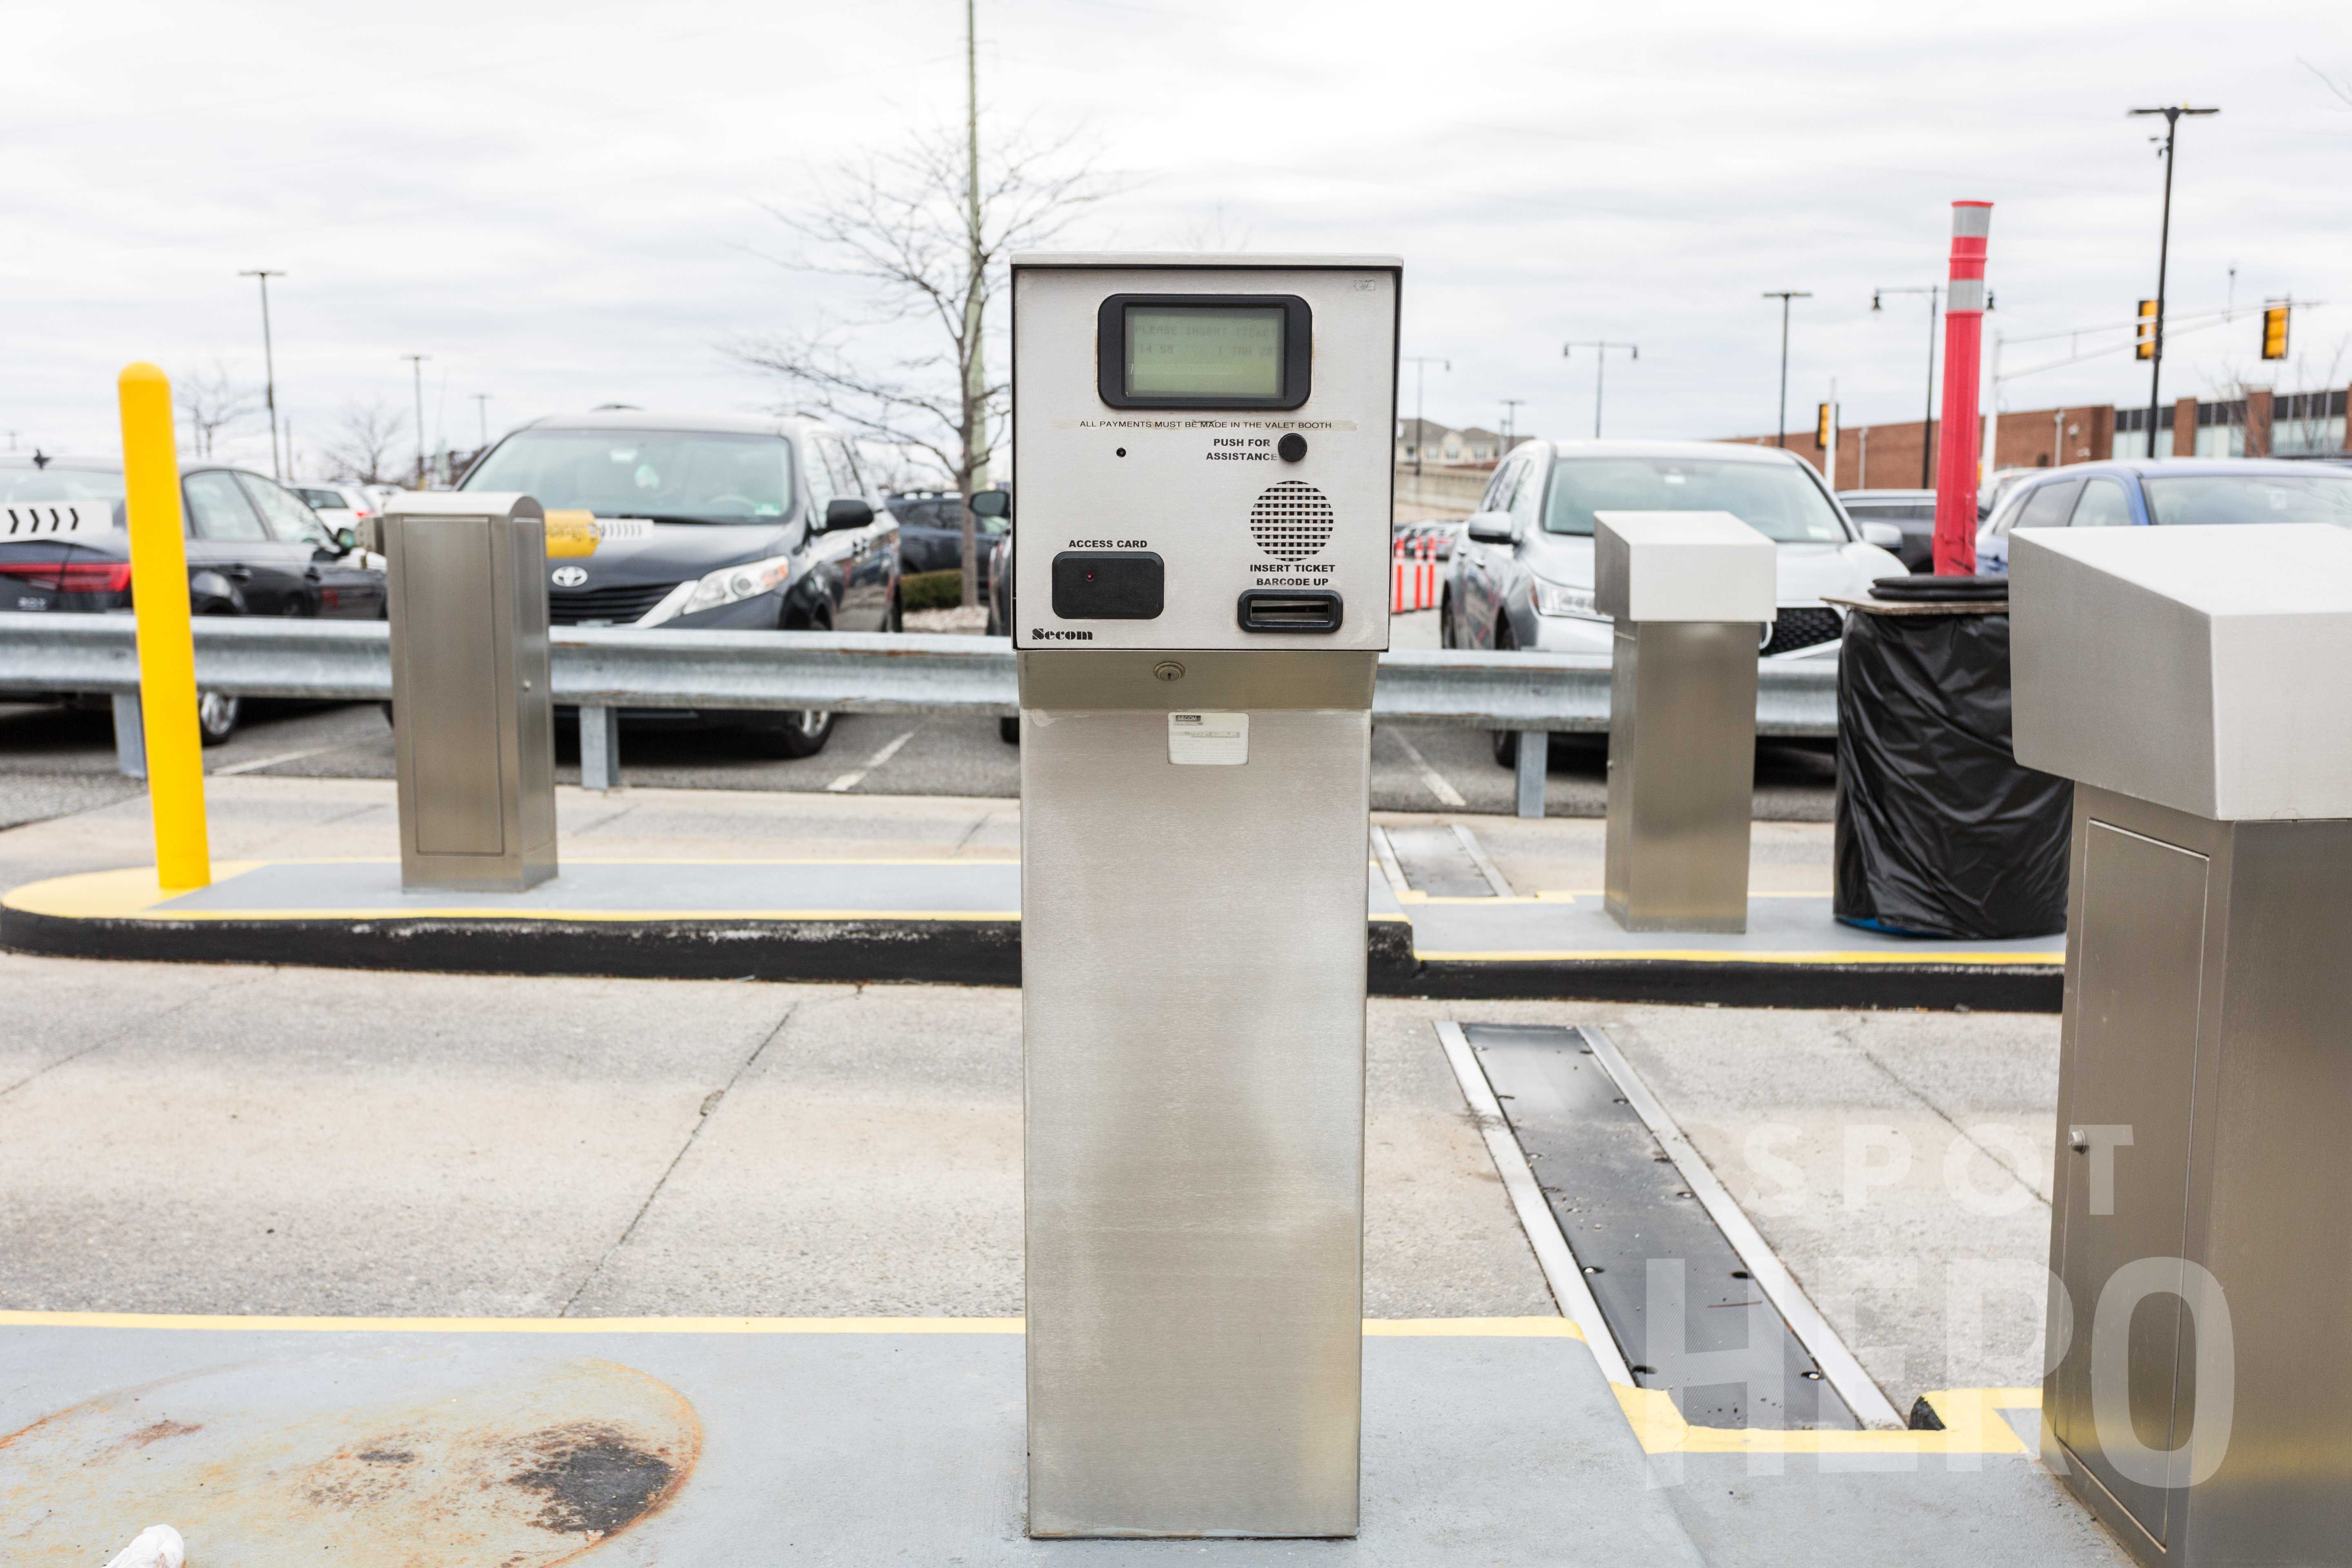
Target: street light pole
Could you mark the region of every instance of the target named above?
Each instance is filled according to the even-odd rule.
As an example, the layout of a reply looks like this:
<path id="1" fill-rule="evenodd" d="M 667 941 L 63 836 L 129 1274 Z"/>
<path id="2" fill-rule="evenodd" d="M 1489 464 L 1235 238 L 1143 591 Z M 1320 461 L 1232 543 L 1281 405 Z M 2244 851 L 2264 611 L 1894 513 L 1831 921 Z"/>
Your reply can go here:
<path id="1" fill-rule="evenodd" d="M 1416 392 L 1414 445 L 1414 475 L 1421 477 L 1426 439 L 1426 429 L 1423 416 L 1423 389 L 1426 363 L 1438 363 L 1444 370 L 1450 374 L 1450 360 L 1436 356 L 1406 356 L 1407 360 L 1416 365 Z"/>
<path id="2" fill-rule="evenodd" d="M 1780 357 L 1780 390 L 1776 444 L 1785 450 L 1786 402 L 1791 306 L 1794 299 L 1813 297 L 1809 291 L 1781 290 L 1778 291 L 1765 291 L 1761 297 L 1780 299 L 1783 304 L 1783 325 Z"/>
<path id="3" fill-rule="evenodd" d="M 1506 409 L 1502 444 L 1497 455 L 1497 461 L 1510 450 L 1511 437 L 1515 434 L 1516 408 L 1528 400 L 1517 398 L 1506 398 L 1500 400 Z"/>
<path id="4" fill-rule="evenodd" d="M 1885 294 L 1925 294 L 1928 301 L 1928 345 L 1926 401 L 1923 416 L 1923 448 L 1920 489 L 1933 488 L 1933 470 L 1937 346 L 1936 329 L 1945 285 L 1937 284 L 1913 288 L 1894 288 L 1874 289 L 1872 310 L 1882 310 L 1882 297 Z"/>
<path id="5" fill-rule="evenodd" d="M 1602 432 L 1602 416 L 1605 389 L 1605 362 L 1608 351 L 1613 348 L 1626 350 L 1631 361 L 1638 362 L 1638 345 L 1630 342 L 1599 340 L 1588 341 L 1575 341 L 1563 345 L 1562 356 L 1569 359 L 1574 347 L 1587 347 L 1595 350 L 1596 364 L 1596 383 L 1593 438 L 1599 439 Z"/>
<path id="6" fill-rule="evenodd" d="M 416 432 L 415 489 L 425 489 L 426 458 L 425 445 L 421 380 L 421 365 L 430 356 L 421 353 L 410 353 L 401 357 L 412 363 L 414 376 Z"/>
<path id="7" fill-rule="evenodd" d="M 2162 139 L 2161 153 L 2165 167 L 2159 250 L 2159 275 L 2151 347 L 2151 385 L 2147 428 L 2147 458 L 2156 458 L 2157 430 L 2160 399 L 2160 372 L 2164 341 L 2170 199 L 2173 181 L 2175 140 L 2179 117 L 2218 114 L 2219 108 L 2195 108 L 2180 105 L 2162 108 L 2128 110 L 2127 118 L 2158 114 L 2164 116 L 2168 127 Z"/>
<path id="8" fill-rule="evenodd" d="M 487 403 L 493 395 L 483 393 L 477 393 L 470 395 L 478 404 L 478 451 L 486 450 L 488 446 L 487 430 Z"/>
<path id="9" fill-rule="evenodd" d="M 279 458 L 278 423 L 274 393 L 274 354 L 268 300 L 268 280 L 271 278 L 287 276 L 282 270 L 261 268 L 240 271 L 238 276 L 256 278 L 258 283 L 265 344 L 265 394 L 271 431 L 273 478 L 282 480 L 285 477 Z"/>

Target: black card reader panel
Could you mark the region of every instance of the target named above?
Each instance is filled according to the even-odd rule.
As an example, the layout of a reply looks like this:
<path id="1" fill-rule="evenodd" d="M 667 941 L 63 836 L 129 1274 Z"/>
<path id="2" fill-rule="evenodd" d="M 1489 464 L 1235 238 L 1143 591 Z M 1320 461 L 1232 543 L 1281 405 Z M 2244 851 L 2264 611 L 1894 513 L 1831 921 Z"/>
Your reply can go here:
<path id="1" fill-rule="evenodd" d="M 1165 576 L 1163 557 L 1153 552 L 1065 551 L 1055 555 L 1051 567 L 1053 615 L 1064 620 L 1106 619 L 1145 620 L 1158 618 L 1164 607 Z"/>

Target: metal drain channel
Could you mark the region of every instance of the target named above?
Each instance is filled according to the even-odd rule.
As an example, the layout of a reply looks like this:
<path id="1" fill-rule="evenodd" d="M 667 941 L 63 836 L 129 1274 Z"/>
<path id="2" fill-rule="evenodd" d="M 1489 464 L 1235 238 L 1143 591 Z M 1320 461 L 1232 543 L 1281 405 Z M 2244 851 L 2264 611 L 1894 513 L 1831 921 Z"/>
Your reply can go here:
<path id="1" fill-rule="evenodd" d="M 1532 1238 L 1544 1229 L 1565 1244 L 1546 1274 L 1573 1268 L 1576 1286 L 1560 1302 L 1573 1317 L 1596 1312 L 1633 1384 L 1670 1391 L 1688 1421 L 1706 1426 L 1802 1429 L 1903 1426 L 1901 1418 L 1614 1045 L 1599 1029 L 1496 1025 L 1441 1026 L 1459 1075 L 1474 1071 L 1499 1113 L 1512 1162 L 1531 1172 L 1539 1202 L 1517 1205 Z M 1671 1310 L 1679 1293 L 1681 1323 L 1652 1320 L 1653 1310 Z M 1653 1290 L 1653 1259 L 1666 1264 Z"/>

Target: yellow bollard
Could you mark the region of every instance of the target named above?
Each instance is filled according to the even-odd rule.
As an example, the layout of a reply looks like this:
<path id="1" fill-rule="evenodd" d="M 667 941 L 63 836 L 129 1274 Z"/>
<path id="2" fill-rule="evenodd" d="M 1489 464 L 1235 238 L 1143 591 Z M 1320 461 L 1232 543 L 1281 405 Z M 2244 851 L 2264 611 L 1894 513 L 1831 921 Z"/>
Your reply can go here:
<path id="1" fill-rule="evenodd" d="M 181 493 L 168 379 L 158 366 L 137 362 L 120 373 L 119 390 L 143 729 L 159 880 L 164 889 L 202 889 L 211 880 Z"/>

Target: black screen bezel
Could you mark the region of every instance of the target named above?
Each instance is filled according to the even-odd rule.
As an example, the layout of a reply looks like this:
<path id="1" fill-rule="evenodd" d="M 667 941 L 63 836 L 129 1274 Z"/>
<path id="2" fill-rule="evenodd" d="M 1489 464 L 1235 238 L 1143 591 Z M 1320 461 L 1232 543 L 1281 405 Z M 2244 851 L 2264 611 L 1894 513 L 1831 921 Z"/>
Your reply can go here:
<path id="1" fill-rule="evenodd" d="M 1213 294 L 1123 293 L 1107 296 L 1097 312 L 1097 374 L 1099 396 L 1106 405 L 1122 409 L 1289 410 L 1303 406 L 1311 392 L 1312 310 L 1303 298 L 1287 294 Z M 1284 344 L 1281 390 L 1274 395 L 1129 395 L 1125 388 L 1128 308 L 1139 305 L 1213 309 L 1280 307 L 1284 312 Z"/>

